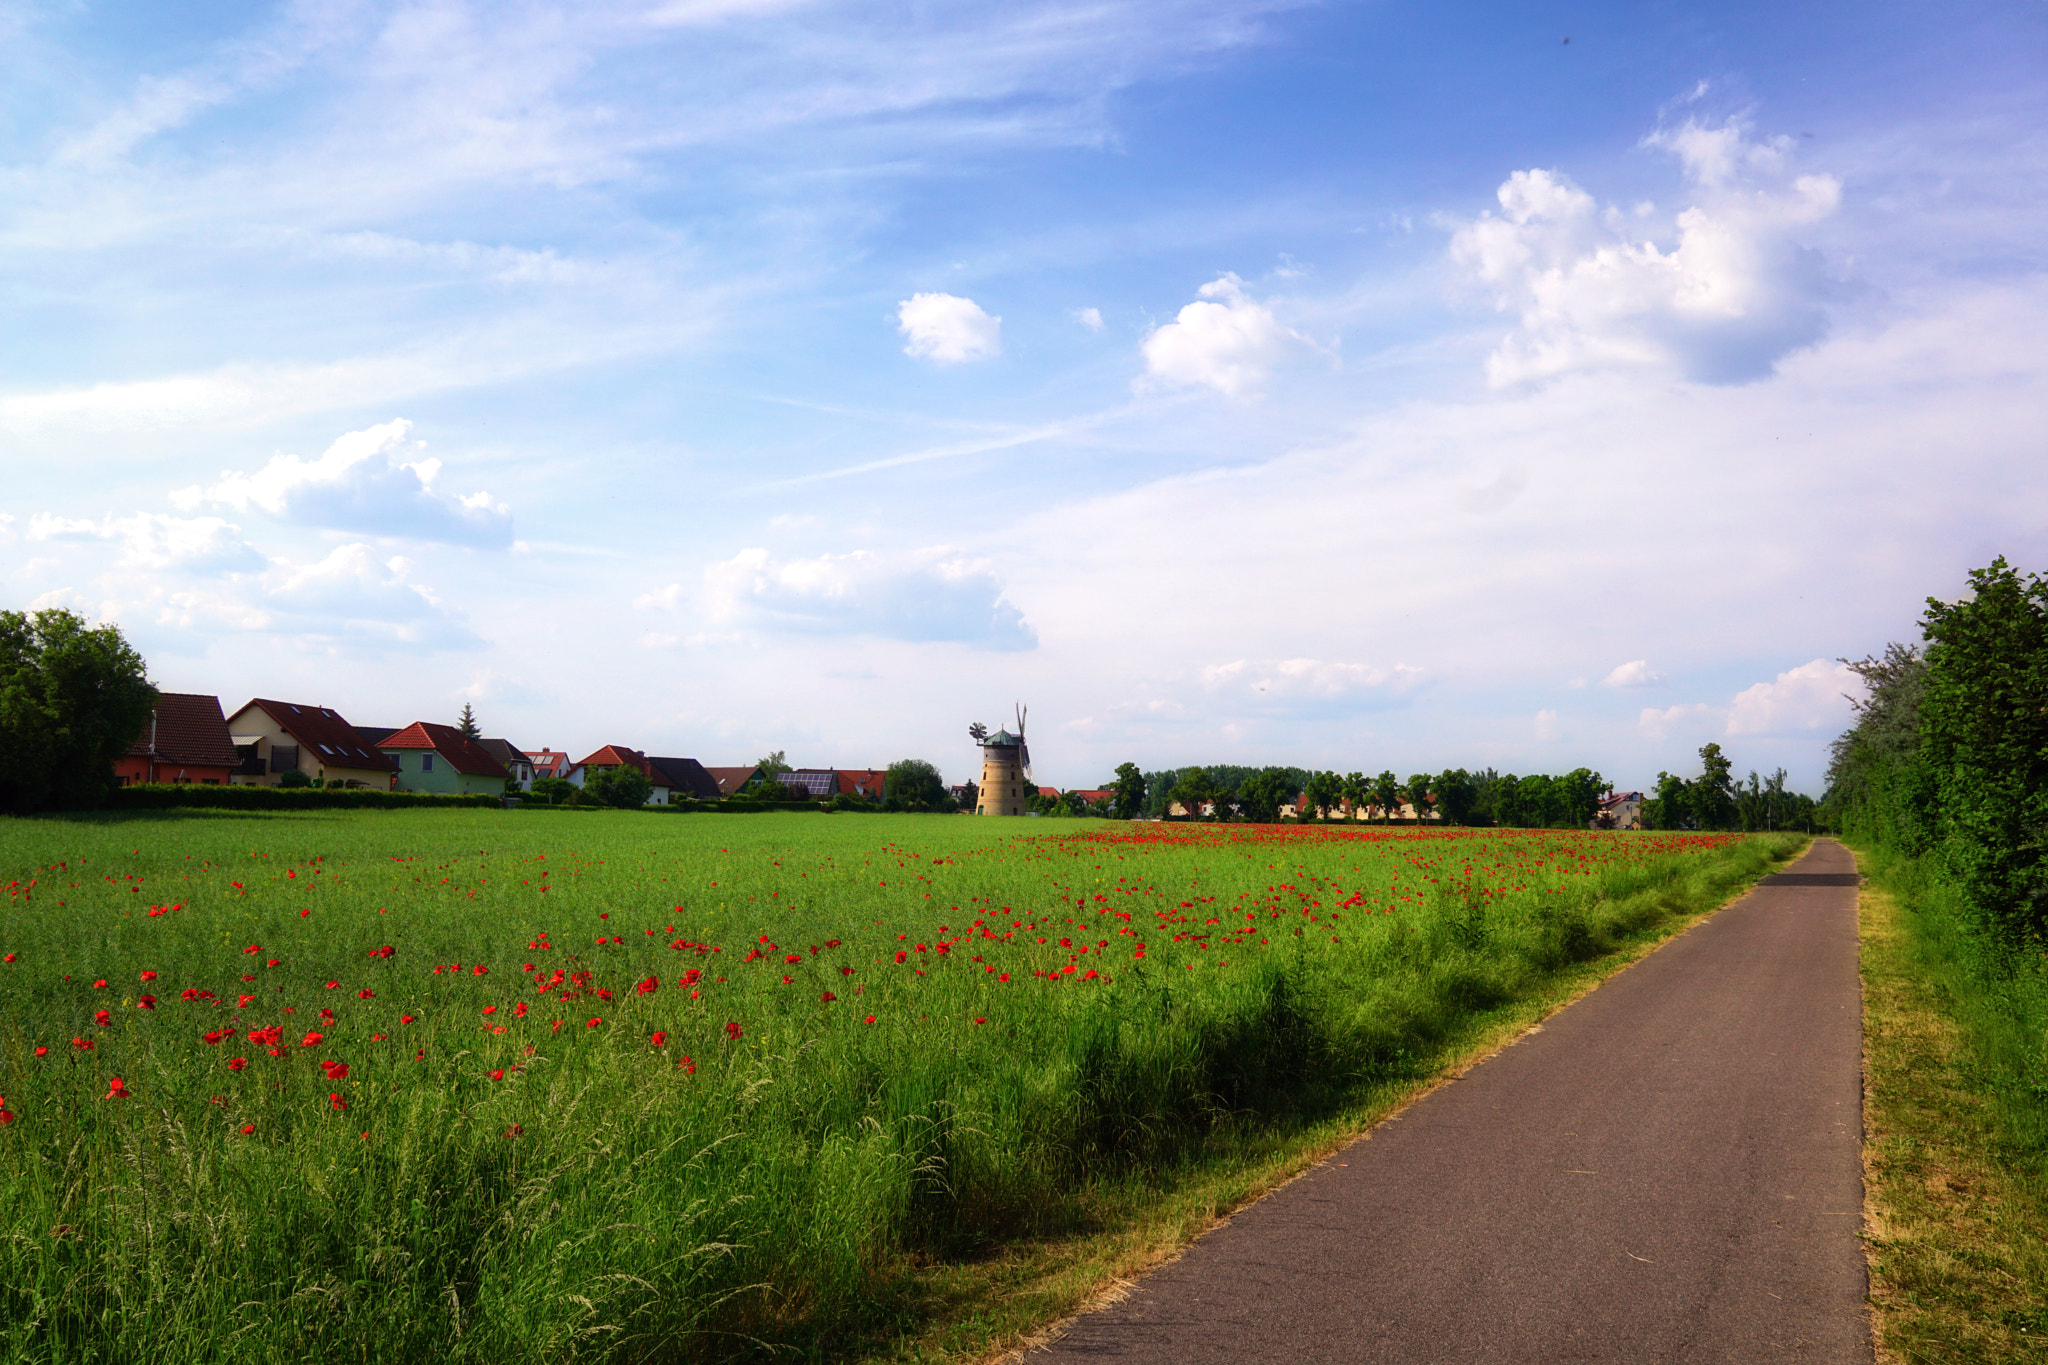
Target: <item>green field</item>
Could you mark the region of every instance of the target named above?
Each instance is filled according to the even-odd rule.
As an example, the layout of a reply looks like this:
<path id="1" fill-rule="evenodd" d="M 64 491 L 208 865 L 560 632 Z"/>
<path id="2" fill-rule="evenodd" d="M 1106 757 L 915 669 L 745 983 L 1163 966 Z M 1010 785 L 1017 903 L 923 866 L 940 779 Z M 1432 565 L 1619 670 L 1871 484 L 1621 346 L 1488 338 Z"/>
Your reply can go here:
<path id="1" fill-rule="evenodd" d="M 885 1354 L 924 1339 L 974 1340 L 984 1303 L 936 1289 L 949 1269 L 1012 1261 L 1140 1210 L 1195 1171 L 1239 1166 L 1343 1114 L 1367 1088 L 1426 1077 L 1470 1020 L 1717 901 L 1804 841 L 1779 837 L 1172 826 L 961 818 L 460 811 L 243 816 L 208 813 L 0 823 L 0 1108 L 0 1336 L 13 1360 L 667 1359 Z"/>

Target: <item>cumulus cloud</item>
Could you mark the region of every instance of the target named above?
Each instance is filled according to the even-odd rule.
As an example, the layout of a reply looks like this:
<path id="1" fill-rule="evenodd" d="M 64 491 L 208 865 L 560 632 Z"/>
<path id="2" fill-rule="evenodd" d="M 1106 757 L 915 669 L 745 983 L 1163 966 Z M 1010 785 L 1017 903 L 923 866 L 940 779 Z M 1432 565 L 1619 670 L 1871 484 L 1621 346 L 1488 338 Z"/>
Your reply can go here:
<path id="1" fill-rule="evenodd" d="M 493 549 L 510 548 L 513 526 L 509 508 L 482 492 L 463 496 L 446 495 L 434 487 L 442 463 L 426 456 L 409 460 L 424 444 L 405 440 L 412 424 L 402 419 L 340 436 L 319 458 L 309 461 L 292 454 L 279 454 L 254 474 L 224 472 L 216 485 L 181 490 L 173 499 L 185 511 L 207 502 L 246 511 L 252 507 L 297 524 Z"/>
<path id="2" fill-rule="evenodd" d="M 1101 332 L 1105 324 L 1099 309 L 1094 306 L 1072 310 L 1071 316 L 1081 325 L 1091 332 Z"/>
<path id="3" fill-rule="evenodd" d="M 989 315 L 973 300 L 944 293 L 918 293 L 898 305 L 899 332 L 906 338 L 905 354 L 947 365 L 1001 355 L 1000 317 Z"/>
<path id="4" fill-rule="evenodd" d="M 1840 204 L 1841 182 L 1828 175 L 1795 173 L 1789 139 L 1751 140 L 1738 122 L 1711 127 L 1690 121 L 1644 140 L 1680 160 L 1692 202 L 1669 223 L 1663 245 L 1650 232 L 1657 224 L 1653 207 L 1600 209 L 1592 195 L 1552 169 L 1516 170 L 1497 192 L 1500 208 L 1458 228 L 1449 244 L 1452 261 L 1493 292 L 1497 308 L 1517 315 L 1517 326 L 1487 360 L 1488 380 L 1499 386 L 1587 369 L 1665 365 L 1696 381 L 1739 382 L 1767 374 L 1779 358 L 1825 334 L 1827 285 L 1818 255 L 1795 241 L 1798 231 L 1832 214 Z"/>
<path id="5" fill-rule="evenodd" d="M 121 548 L 115 567 L 207 573 L 255 572 L 264 568 L 268 561 L 242 538 L 238 527 L 218 517 L 178 517 L 159 514 L 139 513 L 125 517 L 109 516 L 97 521 L 38 514 L 29 523 L 28 538 L 32 541 L 113 543 Z"/>
<path id="6" fill-rule="evenodd" d="M 1290 354 L 1310 345 L 1305 337 L 1282 324 L 1269 307 L 1248 297 L 1238 276 L 1228 273 L 1199 289 L 1200 299 L 1181 308 L 1174 321 L 1155 328 L 1142 343 L 1147 380 L 1182 386 L 1205 385 L 1231 397 L 1255 397 L 1273 366 Z"/>
<path id="7" fill-rule="evenodd" d="M 1208 692 L 1241 702 L 1280 707 L 1316 706 L 1359 708 L 1393 704 L 1424 678 L 1421 670 L 1405 665 L 1382 666 L 1301 657 L 1275 660 L 1237 660 L 1200 669 L 1201 682 Z"/>
<path id="8" fill-rule="evenodd" d="M 1624 689 L 1655 686 L 1664 680 L 1664 675 L 1649 668 L 1647 661 L 1638 659 L 1621 664 L 1609 672 L 1603 680 L 1605 686 Z"/>
<path id="9" fill-rule="evenodd" d="M 1638 719 L 1639 729 L 1649 738 L 1660 741 L 1667 738 L 1675 729 L 1696 728 L 1715 714 L 1715 708 L 1696 703 L 1675 705 L 1665 709 L 1643 708 Z"/>
<path id="10" fill-rule="evenodd" d="M 751 548 L 706 569 L 706 585 L 711 617 L 719 621 L 750 621 L 773 628 L 815 634 L 861 634 L 901 640 L 957 642 L 994 650 L 1027 650 L 1037 647 L 1037 633 L 1007 599 L 989 561 L 970 558 L 950 547 L 936 547 L 907 554 L 861 552 L 777 561 L 765 549 Z"/>
<path id="11" fill-rule="evenodd" d="M 1861 698 L 1865 691 L 1862 679 L 1845 665 L 1824 659 L 1818 659 L 1777 675 L 1775 682 L 1754 684 L 1737 695 L 1729 708 L 1727 726 L 1728 735 L 1787 735 L 1826 729 L 1831 732 L 1847 729 L 1851 716 L 1850 698 Z"/>
<path id="12" fill-rule="evenodd" d="M 641 593 L 632 599 L 633 607 L 644 610 L 659 610 L 672 612 L 678 609 L 683 595 L 683 589 L 681 583 L 672 583 L 662 588 Z"/>

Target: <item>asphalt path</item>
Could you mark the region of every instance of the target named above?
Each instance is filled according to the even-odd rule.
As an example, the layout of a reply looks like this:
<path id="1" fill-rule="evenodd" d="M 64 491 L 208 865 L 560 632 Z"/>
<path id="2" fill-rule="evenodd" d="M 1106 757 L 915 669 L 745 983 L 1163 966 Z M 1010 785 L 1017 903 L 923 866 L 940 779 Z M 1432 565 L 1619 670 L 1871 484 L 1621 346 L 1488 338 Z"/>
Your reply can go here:
<path id="1" fill-rule="evenodd" d="M 1256 1365 L 1260 1362 L 1870 1362 L 1862 1248 L 1860 1013 L 1853 859 L 1839 844 L 1819 840 L 1799 862 L 1553 1016 L 1536 1030 L 1205 1237 L 1184 1256 L 1143 1278 L 1126 1299 L 1080 1318 L 1028 1361 Z"/>

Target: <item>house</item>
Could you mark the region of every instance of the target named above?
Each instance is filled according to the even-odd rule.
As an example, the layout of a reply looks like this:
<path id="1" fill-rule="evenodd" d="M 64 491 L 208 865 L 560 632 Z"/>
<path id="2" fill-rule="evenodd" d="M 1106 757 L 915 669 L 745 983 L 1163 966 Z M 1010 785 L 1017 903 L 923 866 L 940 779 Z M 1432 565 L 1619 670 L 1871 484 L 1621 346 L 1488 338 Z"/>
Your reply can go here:
<path id="1" fill-rule="evenodd" d="M 839 786 L 837 771 L 828 769 L 795 769 L 779 771 L 775 778 L 786 788 L 802 792 L 811 799 L 828 799 L 838 794 Z"/>
<path id="2" fill-rule="evenodd" d="M 1057 801 L 1061 794 L 1057 787 L 1039 786 L 1035 790 L 1040 798 L 1052 801 Z"/>
<path id="3" fill-rule="evenodd" d="M 713 767 L 706 769 L 715 781 L 720 797 L 731 797 L 756 779 L 762 773 L 759 765 L 747 767 Z"/>
<path id="4" fill-rule="evenodd" d="M 277 785 L 284 774 L 293 770 L 331 786 L 387 790 L 393 787 L 396 767 L 379 749 L 367 746 L 349 723 L 331 708 L 254 698 L 227 720 L 227 729 L 241 759 L 230 780 L 241 785 Z"/>
<path id="5" fill-rule="evenodd" d="M 1088 804 L 1092 805 L 1098 802 L 1107 801 L 1113 803 L 1117 795 L 1114 789 L 1087 790 L 1083 789 L 1072 793 Z"/>
<path id="6" fill-rule="evenodd" d="M 649 756 L 646 761 L 669 780 L 670 802 L 686 799 L 716 801 L 720 794 L 716 780 L 700 762 L 694 759 Z"/>
<path id="7" fill-rule="evenodd" d="M 1642 816 L 1643 793 L 1639 791 L 1619 792 L 1610 790 L 1599 802 L 1592 827 L 1599 829 L 1643 829 Z"/>
<path id="8" fill-rule="evenodd" d="M 427 722 L 417 722 L 386 737 L 378 748 L 395 765 L 397 786 L 402 790 L 448 794 L 504 794 L 511 774 L 479 741 L 471 740 L 454 727 Z"/>
<path id="9" fill-rule="evenodd" d="M 530 791 L 535 775 L 534 766 L 526 754 L 500 738 L 484 738 L 477 741 L 507 772 L 511 789 Z"/>
<path id="10" fill-rule="evenodd" d="M 601 771 L 622 766 L 635 768 L 649 779 L 652 789 L 645 803 L 651 805 L 670 804 L 673 782 L 669 774 L 654 767 L 642 752 L 621 745 L 607 745 L 569 768 L 567 779 L 578 787 L 584 787 L 590 777 Z"/>
<path id="11" fill-rule="evenodd" d="M 160 693 L 155 707 L 137 739 L 114 767 L 121 785 L 141 783 L 187 783 L 226 785 L 239 760 L 217 697 L 203 694 Z"/>
<path id="12" fill-rule="evenodd" d="M 566 778 L 572 763 L 567 753 L 546 748 L 526 752 L 533 771 L 533 778 Z"/>
<path id="13" fill-rule="evenodd" d="M 837 794 L 877 801 L 884 799 L 886 792 L 886 770 L 837 770 L 838 784 Z M 952 789 L 956 803 L 960 798 L 959 789 Z"/>

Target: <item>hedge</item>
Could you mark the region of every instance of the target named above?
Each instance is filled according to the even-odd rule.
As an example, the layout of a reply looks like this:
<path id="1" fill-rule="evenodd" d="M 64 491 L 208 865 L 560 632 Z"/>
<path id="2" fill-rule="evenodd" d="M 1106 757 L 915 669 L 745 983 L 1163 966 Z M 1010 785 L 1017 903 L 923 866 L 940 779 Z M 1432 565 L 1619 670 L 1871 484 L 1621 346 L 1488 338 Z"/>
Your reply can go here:
<path id="1" fill-rule="evenodd" d="M 502 798 L 483 794 L 454 795 L 344 788 L 290 788 L 252 785 L 141 784 L 113 789 L 106 806 L 114 811 L 201 808 L 240 810 L 388 809 L 502 808 Z"/>

